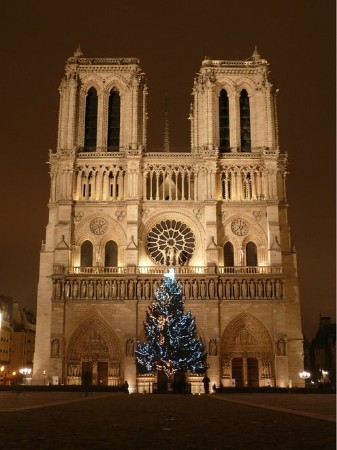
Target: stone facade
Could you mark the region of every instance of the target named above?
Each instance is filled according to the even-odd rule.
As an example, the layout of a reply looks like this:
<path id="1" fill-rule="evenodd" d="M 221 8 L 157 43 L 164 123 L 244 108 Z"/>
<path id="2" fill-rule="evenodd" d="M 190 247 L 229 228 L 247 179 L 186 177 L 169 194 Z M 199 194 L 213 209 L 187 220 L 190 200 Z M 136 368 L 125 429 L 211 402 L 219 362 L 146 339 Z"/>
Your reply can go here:
<path id="1" fill-rule="evenodd" d="M 169 265 L 174 265 L 177 279 L 183 288 L 186 310 L 190 309 L 196 318 L 198 332 L 207 348 L 211 386 L 285 386 L 302 383 L 297 374 L 303 369 L 302 335 L 295 251 L 292 247 L 288 222 L 285 184 L 287 156 L 279 150 L 276 108 L 276 90 L 270 78 L 268 62 L 255 51 L 247 61 L 204 60 L 194 82 L 191 112 L 191 148 L 182 153 L 167 152 L 168 140 L 162 153 L 147 151 L 146 136 L 146 79 L 136 58 L 85 58 L 79 48 L 66 63 L 65 75 L 61 83 L 57 149 L 49 154 L 51 189 L 46 240 L 42 247 L 38 292 L 36 345 L 34 363 L 34 378 L 40 379 L 43 372 L 65 384 L 89 383 L 116 385 L 128 380 L 131 391 L 148 389 L 154 377 L 137 377 L 134 354 L 137 339 L 144 337 L 143 323 L 147 308 Z M 196 392 L 201 384 L 191 375 L 190 380 Z"/>

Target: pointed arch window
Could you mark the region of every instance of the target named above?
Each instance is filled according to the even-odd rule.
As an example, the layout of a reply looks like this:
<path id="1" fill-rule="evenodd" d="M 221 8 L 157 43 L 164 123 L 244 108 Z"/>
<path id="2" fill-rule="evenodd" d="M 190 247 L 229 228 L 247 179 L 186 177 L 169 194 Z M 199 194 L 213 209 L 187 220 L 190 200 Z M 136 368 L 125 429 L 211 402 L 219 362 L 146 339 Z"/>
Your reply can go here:
<path id="1" fill-rule="evenodd" d="M 108 119 L 108 134 L 107 147 L 108 151 L 118 151 L 120 144 L 120 96 L 118 90 L 112 89 L 109 96 Z"/>
<path id="2" fill-rule="evenodd" d="M 224 266 L 229 267 L 233 267 L 234 265 L 234 250 L 233 246 L 231 242 L 227 242 L 224 246 Z"/>
<path id="3" fill-rule="evenodd" d="M 88 91 L 86 99 L 85 124 L 84 149 L 84 151 L 95 151 L 97 143 L 97 116 L 98 100 L 97 93 L 96 89 L 92 87 Z"/>
<path id="4" fill-rule="evenodd" d="M 228 200 L 231 199 L 231 173 L 225 172 L 221 174 L 221 185 L 222 199 Z"/>
<path id="5" fill-rule="evenodd" d="M 81 247 L 81 267 L 92 267 L 93 265 L 93 245 L 90 241 L 86 240 L 87 241 L 84 241 Z"/>
<path id="6" fill-rule="evenodd" d="M 251 152 L 251 139 L 250 116 L 250 104 L 249 97 L 247 92 L 244 88 L 240 94 L 240 126 L 241 148 L 241 152 Z"/>
<path id="7" fill-rule="evenodd" d="M 252 199 L 252 180 L 251 173 L 245 173 L 243 176 L 243 195 L 244 199 Z"/>
<path id="8" fill-rule="evenodd" d="M 111 240 L 106 243 L 105 248 L 105 267 L 117 267 L 118 265 L 118 247 L 116 242 L 112 240 Z"/>
<path id="9" fill-rule="evenodd" d="M 255 267 L 258 265 L 257 256 L 257 248 L 256 244 L 250 241 L 246 245 L 246 266 L 251 266 Z"/>
<path id="10" fill-rule="evenodd" d="M 225 153 L 230 152 L 230 140 L 229 117 L 229 103 L 228 96 L 226 90 L 222 89 L 220 92 L 219 101 L 219 127 L 220 139 L 219 148 L 221 153 Z"/>

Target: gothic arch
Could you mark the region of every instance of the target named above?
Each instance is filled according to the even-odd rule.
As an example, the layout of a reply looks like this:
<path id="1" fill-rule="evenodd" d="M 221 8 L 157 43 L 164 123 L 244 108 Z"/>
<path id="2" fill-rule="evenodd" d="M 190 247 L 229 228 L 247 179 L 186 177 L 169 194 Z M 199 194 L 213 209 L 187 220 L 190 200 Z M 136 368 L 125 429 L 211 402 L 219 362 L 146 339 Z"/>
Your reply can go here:
<path id="1" fill-rule="evenodd" d="M 126 80 L 121 79 L 117 78 L 112 78 L 114 79 L 110 79 L 104 88 L 104 95 L 107 96 L 110 94 L 111 90 L 116 89 L 120 94 L 120 96 L 122 96 L 126 93 L 128 89 Z"/>
<path id="2" fill-rule="evenodd" d="M 97 79 L 93 78 L 91 78 L 84 81 L 86 82 L 82 84 L 80 93 L 81 97 L 85 99 L 86 96 L 90 89 L 93 88 L 95 89 L 99 98 L 102 96 L 102 90 L 100 84 Z"/>
<path id="3" fill-rule="evenodd" d="M 126 246 L 126 235 L 124 230 L 119 222 L 106 214 L 95 214 L 87 217 L 79 223 L 79 225 L 75 228 L 74 237 L 74 250 L 72 253 L 72 266 L 79 266 L 79 254 L 82 243 L 86 240 L 90 240 L 94 247 L 94 261 L 103 263 L 104 248 L 107 242 L 111 240 L 115 241 L 118 247 L 118 265 L 122 265 L 124 260 L 124 250 Z M 98 218 L 101 218 L 106 221 L 107 227 L 103 234 L 94 234 L 90 227 L 93 220 Z"/>
<path id="4" fill-rule="evenodd" d="M 80 88 L 79 99 L 79 104 L 77 121 L 78 125 L 77 132 L 77 143 L 80 148 L 84 147 L 85 133 L 85 125 L 86 103 L 86 99 L 88 91 L 92 88 L 96 90 L 98 102 L 97 132 L 98 132 L 99 112 L 99 105 L 102 100 L 102 90 L 100 84 L 96 78 L 91 77 L 83 81 L 82 79 L 82 84 Z"/>
<path id="5" fill-rule="evenodd" d="M 104 360 L 112 364 L 118 363 L 120 366 L 121 358 L 121 350 L 119 341 L 117 335 L 109 325 L 101 318 L 96 313 L 94 315 L 79 325 L 70 338 L 66 353 L 68 363 L 79 363 L 85 361 L 91 361 L 99 359 Z"/>
<path id="6" fill-rule="evenodd" d="M 227 92 L 229 98 L 233 96 L 235 92 L 235 83 L 231 80 L 225 77 L 222 77 L 217 80 L 214 91 L 214 92 L 217 98 L 218 97 L 222 89 L 225 89 Z"/>
<path id="7" fill-rule="evenodd" d="M 75 230 L 75 244 L 80 245 L 86 239 L 90 239 L 94 244 L 99 245 L 105 245 L 108 240 L 113 240 L 117 243 L 118 247 L 125 247 L 126 243 L 126 235 L 124 230 L 120 223 L 116 220 L 105 214 L 94 214 L 96 215 L 91 215 L 86 218 L 79 224 Z M 106 220 L 108 224 L 108 227 L 104 235 L 97 235 L 93 234 L 90 230 L 90 222 L 99 216 Z"/>
<path id="8" fill-rule="evenodd" d="M 233 235 L 231 228 L 231 224 L 234 220 L 239 219 L 243 219 L 249 225 L 249 229 L 247 234 L 241 237 L 240 236 L 236 237 L 237 241 L 242 243 L 247 242 L 247 239 L 250 240 L 254 239 L 254 241 L 258 246 L 267 245 L 267 238 L 263 227 L 259 224 L 252 218 L 246 215 L 237 214 L 229 217 L 225 220 L 223 224 L 224 236 L 221 237 L 225 240 L 225 236 L 229 235 L 229 236 Z"/>
<path id="9" fill-rule="evenodd" d="M 273 353 L 273 347 L 271 338 L 266 328 L 262 322 L 252 315 L 246 312 L 243 312 L 230 321 L 223 333 L 221 341 L 221 355 L 222 359 L 231 359 L 231 358 L 244 355 L 261 358 L 271 358 Z"/>
<path id="10" fill-rule="evenodd" d="M 246 90 L 249 97 L 250 98 L 252 98 L 254 96 L 256 88 L 256 83 L 251 79 L 246 78 L 245 80 L 239 82 L 236 86 L 236 90 L 239 96 L 242 90 Z"/>

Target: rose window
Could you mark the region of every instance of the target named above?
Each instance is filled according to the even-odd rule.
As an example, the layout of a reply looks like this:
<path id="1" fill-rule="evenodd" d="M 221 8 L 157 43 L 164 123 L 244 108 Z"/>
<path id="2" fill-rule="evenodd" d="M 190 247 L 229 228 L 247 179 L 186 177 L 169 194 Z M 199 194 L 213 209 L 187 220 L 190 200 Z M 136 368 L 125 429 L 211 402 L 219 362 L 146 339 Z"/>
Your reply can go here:
<path id="1" fill-rule="evenodd" d="M 171 265 L 186 265 L 193 254 L 195 247 L 195 238 L 193 233 L 189 227 L 181 221 L 171 220 L 165 220 L 167 221 L 162 221 L 154 226 L 149 233 L 147 239 L 147 249 L 150 257 L 156 264 Z"/>

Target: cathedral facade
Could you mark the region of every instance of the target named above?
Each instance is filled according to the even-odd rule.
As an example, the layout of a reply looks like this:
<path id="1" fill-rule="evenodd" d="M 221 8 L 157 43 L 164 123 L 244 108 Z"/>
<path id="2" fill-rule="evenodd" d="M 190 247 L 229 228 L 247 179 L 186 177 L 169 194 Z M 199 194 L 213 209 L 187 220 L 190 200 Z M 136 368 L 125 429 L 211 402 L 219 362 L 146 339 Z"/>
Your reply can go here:
<path id="1" fill-rule="evenodd" d="M 303 348 L 297 273 L 296 254 L 291 242 L 285 185 L 287 156 L 279 150 L 275 87 L 270 77 L 269 63 L 256 52 L 247 60 L 204 60 L 194 80 L 193 97 L 190 114 L 191 132 L 191 148 L 179 153 L 169 152 L 167 140 L 160 153 L 147 150 L 147 85 L 139 61 L 133 58 L 86 58 L 79 49 L 66 62 L 65 75 L 61 82 L 57 148 L 49 154 L 51 184 L 46 238 L 41 250 L 37 308 L 37 324 L 33 376 L 36 381 L 48 378 L 67 385 L 94 384 L 119 385 L 128 380 L 131 392 L 151 391 L 156 374 L 142 375 L 137 374 L 134 354 L 138 340 L 144 338 L 143 324 L 148 306 L 168 267 L 173 266 L 176 278 L 182 287 L 186 310 L 191 310 L 196 320 L 198 334 L 207 349 L 208 374 L 212 385 L 249 387 L 302 385 L 298 374 L 303 368 Z M 193 392 L 200 388 L 200 378 L 189 374 Z"/>

